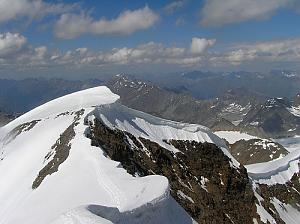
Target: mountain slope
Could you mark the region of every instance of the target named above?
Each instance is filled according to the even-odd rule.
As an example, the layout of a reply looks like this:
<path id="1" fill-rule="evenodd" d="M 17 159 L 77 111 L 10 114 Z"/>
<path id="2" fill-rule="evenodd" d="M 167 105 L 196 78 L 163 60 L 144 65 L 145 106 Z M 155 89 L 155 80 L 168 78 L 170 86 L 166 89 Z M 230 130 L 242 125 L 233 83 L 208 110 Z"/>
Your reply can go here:
<path id="1" fill-rule="evenodd" d="M 263 104 L 260 104 L 250 110 L 243 120 L 240 124 L 239 127 L 243 130 L 250 132 L 261 130 L 265 135 L 270 137 L 277 138 L 285 136 L 292 136 L 300 133 L 300 110 L 299 106 L 294 106 L 288 99 L 280 98 L 272 98 L 268 100 Z"/>
<path id="2" fill-rule="evenodd" d="M 250 190 L 247 178 L 237 179 L 232 183 L 225 180 L 240 175 L 247 175 L 244 170 L 237 172 L 239 165 L 226 149 L 223 141 L 211 133 L 207 128 L 197 125 L 191 125 L 163 120 L 140 112 L 129 109 L 115 102 L 119 97 L 104 87 L 98 87 L 65 96 L 49 102 L 21 116 L 0 129 L 1 139 L 1 151 L 0 176 L 5 184 L 0 186 L 0 200 L 3 202 L 0 209 L 0 217 L 1 223 L 48 223 L 52 221 L 61 222 L 67 217 L 72 221 L 85 218 L 79 214 L 85 214 L 93 220 L 102 219 L 113 221 L 116 216 L 108 216 L 106 211 L 132 223 L 144 222 L 148 216 L 159 218 L 165 223 L 189 223 L 193 221 L 187 213 L 169 195 L 170 184 L 165 177 L 151 174 L 164 174 L 168 171 L 164 165 L 164 158 L 169 158 L 171 163 L 178 171 L 174 172 L 176 179 L 172 181 L 172 195 L 197 219 L 209 220 L 216 219 L 213 212 L 222 211 L 218 217 L 225 222 L 230 222 L 229 215 L 232 219 L 251 220 L 251 216 L 240 216 L 238 212 L 233 211 L 231 197 L 236 197 L 237 186 L 232 184 L 244 183 L 243 188 Z M 209 200 L 214 200 L 222 194 L 216 186 L 221 184 L 220 179 L 215 183 L 209 180 L 211 172 L 217 172 L 221 167 L 218 162 L 212 171 L 200 171 L 206 176 L 201 177 L 199 172 L 196 179 L 192 180 L 187 179 L 187 172 L 193 172 L 180 167 L 189 162 L 188 158 L 180 157 L 181 146 L 192 144 L 197 144 L 188 146 L 209 150 L 228 167 L 224 174 L 224 190 L 230 187 L 232 192 L 226 195 L 229 204 L 225 206 L 218 205 L 213 211 L 208 207 L 206 213 L 200 213 L 194 205 L 206 207 L 198 197 L 209 196 L 209 191 L 214 192 Z M 122 164 L 124 168 L 110 158 L 115 159 L 114 154 L 109 154 L 108 149 L 115 149 L 114 141 L 110 142 L 110 146 L 98 144 L 95 148 L 95 139 L 90 140 L 87 136 L 98 136 L 96 131 L 92 124 L 97 122 L 96 118 L 100 119 L 107 125 L 105 131 L 117 127 L 119 131 L 117 136 L 130 136 L 136 144 L 145 146 L 137 151 L 139 156 L 143 156 L 149 163 L 145 165 L 151 165 L 151 157 L 155 156 L 158 165 L 151 173 L 151 167 L 145 166 L 146 175 L 130 172 L 126 164 Z M 246 197 L 248 209 L 253 210 L 253 196 L 250 191 Z M 198 193 L 197 194 L 185 187 L 191 184 Z M 153 218 L 147 221 L 151 223 L 157 223 L 157 219 Z M 191 153 L 197 153 L 189 150 L 184 154 Z M 186 201 L 195 200 L 192 204 Z M 124 143 L 129 144 L 129 138 Z M 132 152 L 133 146 L 128 148 Z M 117 155 L 123 151 L 119 149 Z M 133 177 L 137 175 L 145 177 Z M 159 211 L 165 211 L 162 215 Z M 149 155 L 144 153 L 148 151 Z"/>
<path id="3" fill-rule="evenodd" d="M 150 203 L 154 205 L 161 200 L 168 199 L 168 180 L 161 176 L 151 176 L 143 178 L 135 178 L 118 168 L 119 164 L 105 157 L 99 149 L 91 146 L 89 140 L 85 136 L 86 127 L 84 123 L 84 117 L 93 110 L 95 105 L 115 102 L 119 97 L 110 92 L 107 88 L 99 87 L 57 99 L 39 107 L 18 118 L 1 129 L 1 134 L 3 138 L 1 150 L 0 175 L 5 184 L 1 185 L 0 189 L 1 211 L 0 223 L 48 223 L 61 214 L 82 205 L 89 206 L 93 204 L 116 208 L 123 212 L 137 208 Z M 188 215 L 184 216 L 180 220 L 189 220 Z M 178 210 L 182 209 L 177 205 L 172 208 Z"/>
<path id="4" fill-rule="evenodd" d="M 0 129 L 0 174 L 3 184 L 0 185 L 0 223 L 6 224 L 87 223 L 190 223 L 196 222 L 201 223 L 251 223 L 265 220 L 265 214 L 261 214 L 262 209 L 269 209 L 269 204 L 262 205 L 256 200 L 258 192 L 253 190 L 246 169 L 235 160 L 228 151 L 225 142 L 210 132 L 208 128 L 199 125 L 182 123 L 162 119 L 126 107 L 116 101 L 120 98 L 105 87 L 97 87 L 68 95 L 49 102 L 19 117 Z M 269 216 L 273 217 L 270 212 L 266 212 Z M 275 217 L 279 222 L 283 219 Z M 268 189 L 263 192 L 273 192 Z"/>
<path id="5" fill-rule="evenodd" d="M 220 126 L 219 121 L 225 119 L 235 124 L 235 125 L 239 124 L 252 107 L 260 103 L 264 103 L 265 97 L 257 93 L 248 90 L 244 88 L 232 89 L 225 91 L 216 98 L 208 100 L 199 100 L 190 96 L 191 95 L 177 93 L 159 87 L 151 83 L 142 81 L 125 75 L 117 75 L 107 82 L 108 87 L 115 93 L 119 95 L 123 104 L 132 108 L 143 111 L 150 114 L 168 119 L 185 122 L 201 124 L 209 127 Z"/>

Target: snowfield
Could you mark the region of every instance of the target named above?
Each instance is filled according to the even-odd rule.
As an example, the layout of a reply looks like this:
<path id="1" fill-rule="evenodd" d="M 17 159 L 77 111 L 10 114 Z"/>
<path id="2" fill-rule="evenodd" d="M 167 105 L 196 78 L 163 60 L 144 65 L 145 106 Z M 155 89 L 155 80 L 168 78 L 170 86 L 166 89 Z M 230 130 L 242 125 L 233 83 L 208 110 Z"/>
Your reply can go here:
<path id="1" fill-rule="evenodd" d="M 231 144 L 235 144 L 234 143 L 240 140 L 246 140 L 257 139 L 258 137 L 250 135 L 246 133 L 244 133 L 237 131 L 216 131 L 218 132 L 214 132 L 214 134 L 221 138 L 225 139 L 227 141 Z"/>
<path id="2" fill-rule="evenodd" d="M 143 177 L 134 177 L 129 174 L 121 167 L 120 163 L 107 158 L 101 148 L 91 146 L 91 140 L 86 137 L 87 127 L 84 122 L 99 116 L 112 128 L 117 127 L 138 136 L 142 136 L 157 142 L 171 151 L 176 151 L 176 149 L 165 143 L 163 139 L 174 139 L 206 141 L 219 145 L 226 154 L 231 157 L 223 141 L 213 134 L 206 128 L 199 125 L 189 125 L 160 119 L 125 107 L 116 102 L 120 98 L 105 87 L 98 87 L 78 92 L 56 99 L 36 108 L 13 121 L 0 129 L 0 174 L 1 178 L 0 193 L 0 224 L 23 224 L 74 223 L 78 224 L 85 223 L 116 223 L 122 219 L 122 223 L 193 223 L 193 220 L 169 194 L 169 184 L 166 177 L 155 175 Z M 72 134 L 74 130 L 74 135 L 64 147 L 68 149 L 66 159 L 61 161 L 56 171 L 46 175 L 38 185 L 33 184 L 39 178 L 44 167 L 55 162 L 57 145 L 63 144 L 65 133 Z M 238 162 L 232 158 L 232 166 L 239 166 Z"/>

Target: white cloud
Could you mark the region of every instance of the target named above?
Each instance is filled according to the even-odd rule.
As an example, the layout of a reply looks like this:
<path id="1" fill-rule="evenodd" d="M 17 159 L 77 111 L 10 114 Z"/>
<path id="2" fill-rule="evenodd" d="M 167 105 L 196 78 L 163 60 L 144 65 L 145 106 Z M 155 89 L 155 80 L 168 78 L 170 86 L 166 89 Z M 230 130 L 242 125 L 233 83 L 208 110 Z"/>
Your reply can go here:
<path id="1" fill-rule="evenodd" d="M 99 20 L 95 20 L 88 15 L 84 13 L 78 14 L 63 14 L 58 21 L 55 26 L 55 33 L 58 38 L 69 39 L 75 38 L 81 35 L 86 33 L 102 35 L 105 34 L 119 34 L 124 35 L 132 33 L 138 30 L 146 29 L 152 26 L 159 20 L 159 16 L 154 12 L 147 6 L 143 8 L 139 9 L 131 11 L 132 10 L 127 10 L 121 13 L 117 18 L 110 20 L 103 18 Z"/>
<path id="2" fill-rule="evenodd" d="M 226 24 L 242 22 L 247 20 L 268 18 L 269 16 L 277 10 L 282 7 L 287 7 L 294 3 L 297 0 L 225 0 L 205 0 L 204 6 L 201 11 L 201 24 L 205 26 L 218 26 Z"/>
<path id="3" fill-rule="evenodd" d="M 120 66 L 125 66 L 135 68 L 139 65 L 142 73 L 144 66 L 163 66 L 166 68 L 186 67 L 197 68 L 205 66 L 207 69 L 216 67 L 221 68 L 238 68 L 244 65 L 254 67 L 258 64 L 262 64 L 271 70 L 273 64 L 280 63 L 284 63 L 296 65 L 300 63 L 300 39 L 289 39 L 251 43 L 237 44 L 223 48 L 222 51 L 212 51 L 208 49 L 215 44 L 215 39 L 207 39 L 194 37 L 189 45 L 185 47 L 181 47 L 174 45 L 165 45 L 161 43 L 150 42 L 132 47 L 127 47 L 115 48 L 105 51 L 96 51 L 83 47 L 63 52 L 58 49 L 50 50 L 45 46 L 34 47 L 27 43 L 26 38 L 19 34 L 6 33 L 0 35 L 0 67 L 11 70 L 19 68 L 24 69 L 31 69 L 44 67 L 81 68 L 104 68 L 109 69 Z"/>
<path id="4" fill-rule="evenodd" d="M 16 53 L 22 49 L 25 46 L 27 41 L 25 37 L 19 34 L 15 33 L 16 34 L 11 33 L 7 32 L 9 33 L 1 34 L 0 35 L 0 57 L 7 57 L 12 55 L 12 54 Z"/>
<path id="5" fill-rule="evenodd" d="M 7 41 L 6 48 L 2 47 L 0 40 L 0 53 L 2 48 L 7 52 L 13 53 L 9 49 L 21 49 L 22 46 L 26 46 L 23 51 L 15 52 L 14 57 L 3 57 L 3 61 L 0 64 L 13 67 L 31 68 L 35 66 L 66 66 L 75 67 L 94 66 L 101 67 L 105 66 L 124 65 L 128 66 L 132 65 L 145 64 L 149 65 L 154 64 L 166 65 L 167 64 L 174 64 L 180 66 L 193 66 L 198 65 L 204 61 L 206 56 L 202 54 L 196 54 L 191 51 L 190 46 L 185 47 L 171 46 L 166 46 L 160 43 L 150 42 L 130 48 L 126 47 L 118 48 L 114 48 L 106 52 L 96 51 L 86 48 L 78 48 L 73 50 L 69 50 L 64 53 L 58 50 L 50 51 L 44 46 L 36 47 L 34 48 L 26 43 L 26 39 L 18 34 L 6 34 L 0 36 L 3 39 L 12 39 L 12 37 L 23 40 L 20 44 L 17 40 L 13 41 L 16 44 L 11 44 L 12 41 Z M 198 38 L 192 40 L 200 40 L 204 43 L 200 50 L 199 45 L 196 53 L 204 52 L 205 49 L 212 45 L 214 41 Z"/>
<path id="6" fill-rule="evenodd" d="M 11 20 L 14 20 L 19 19 L 25 17 L 31 18 L 44 16 L 48 14 L 58 14 L 70 11 L 71 10 L 76 6 L 74 5 L 70 5 L 59 3 L 56 4 L 52 3 L 47 3 L 41 0 L 0 0 L 0 23 L 7 22 Z"/>
<path id="7" fill-rule="evenodd" d="M 271 69 L 273 63 L 292 63 L 297 65 L 300 59 L 300 39 L 287 39 L 283 40 L 269 41 L 253 43 L 237 44 L 217 54 L 211 55 L 209 59 L 211 65 L 222 66 L 230 65 L 233 66 L 240 66 L 246 63 L 248 64 L 251 63 L 254 67 L 258 64 L 263 63 Z"/>
<path id="8" fill-rule="evenodd" d="M 191 44 L 190 49 L 193 54 L 200 54 L 204 52 L 207 48 L 215 44 L 216 40 L 215 39 L 211 39 L 199 38 L 194 37 L 192 40 Z"/>
<path id="9" fill-rule="evenodd" d="M 178 1 L 173 1 L 164 7 L 164 11 L 169 14 L 171 14 L 181 9 L 182 8 L 183 8 L 187 1 L 185 0 L 176 0 Z"/>

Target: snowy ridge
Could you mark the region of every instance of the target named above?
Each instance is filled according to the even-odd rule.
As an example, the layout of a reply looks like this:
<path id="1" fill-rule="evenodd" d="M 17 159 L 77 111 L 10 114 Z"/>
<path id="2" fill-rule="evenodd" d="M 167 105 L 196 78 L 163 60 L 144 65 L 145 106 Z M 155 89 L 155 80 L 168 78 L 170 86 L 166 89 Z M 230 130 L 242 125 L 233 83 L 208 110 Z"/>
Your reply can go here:
<path id="1" fill-rule="evenodd" d="M 117 103 L 102 105 L 97 107 L 92 115 L 101 119 L 108 127 L 120 129 L 120 130 L 129 132 L 137 137 L 142 137 L 156 142 L 165 148 L 175 153 L 179 150 L 168 144 L 163 140 L 168 140 L 172 139 L 177 140 L 194 140 L 198 142 L 206 142 L 213 143 L 220 147 L 225 155 L 229 157 L 233 166 L 239 167 L 239 162 L 230 154 L 224 141 L 214 134 L 206 127 L 196 124 L 190 124 L 172 121 L 159 118 L 153 116 L 127 107 L 116 102 Z"/>
<path id="2" fill-rule="evenodd" d="M 151 223 L 156 223 L 160 221 L 167 223 L 192 223 L 193 221 L 190 217 L 174 200 L 169 194 L 169 184 L 167 178 L 157 175 L 152 175 L 144 177 L 133 177 L 120 167 L 120 163 L 107 158 L 101 148 L 91 146 L 91 140 L 85 136 L 88 127 L 84 121 L 97 117 L 102 119 L 109 127 L 116 128 L 153 141 L 173 152 L 177 152 L 177 149 L 163 141 L 168 139 L 187 140 L 193 140 L 201 142 L 210 142 L 219 146 L 232 161 L 232 166 L 239 167 L 239 163 L 230 155 L 223 140 L 214 135 L 205 127 L 194 124 L 188 124 L 164 120 L 126 107 L 116 102 L 120 98 L 105 87 L 97 87 L 71 94 L 49 102 L 27 113 L 0 129 L 0 174 L 3 184 L 0 185 L 0 224 L 33 224 L 62 223 L 66 217 L 73 217 L 67 223 L 109 223 L 117 217 L 121 217 L 129 223 L 139 223 L 146 219 Z M 53 161 L 55 154 L 63 153 L 67 156 L 58 166 L 57 170 L 45 175 L 40 184 L 34 189 L 33 184 L 47 165 Z M 74 132 L 74 136 L 68 141 L 61 136 Z M 61 144 L 63 149 L 56 149 L 57 144 Z M 108 212 L 115 215 L 107 216 Z M 59 152 L 54 150 L 66 150 Z M 91 219 L 83 219 L 87 216 Z"/>
<path id="3" fill-rule="evenodd" d="M 107 104 L 112 103 L 119 99 L 118 95 L 112 93 L 108 88 L 104 86 L 100 86 L 69 94 L 50 101 L 28 112 L 6 125 L 3 129 L 8 129 L 14 127 L 18 125 L 35 119 L 39 119 L 46 118 L 52 115 L 54 115 L 68 111 L 74 111 L 79 110 L 83 108 L 89 108 L 101 104 Z"/>
<path id="4" fill-rule="evenodd" d="M 119 98 L 104 86 L 95 88 L 68 95 L 45 104 L 22 116 L 1 129 L 2 136 L 6 136 L 25 122 L 29 122 L 33 119 L 40 119 L 36 125 L 29 130 L 20 132 L 13 141 L 1 146 L 0 176 L 4 183 L 0 187 L 0 224 L 17 223 L 31 224 L 40 223 L 48 223 L 55 218 L 73 208 L 87 204 L 92 204 L 116 208 L 121 212 L 130 211 L 148 204 L 153 204 L 169 199 L 169 188 L 168 181 L 165 177 L 156 175 L 139 178 L 132 177 L 123 169 L 119 168 L 120 164 L 105 157 L 102 150 L 96 147 L 92 147 L 90 141 L 85 135 L 86 127 L 84 123 L 84 118 L 93 111 L 95 105 L 114 102 Z M 74 130 L 75 136 L 69 144 L 71 147 L 68 158 L 58 167 L 58 171 L 46 176 L 39 188 L 33 190 L 31 186 L 36 177 L 47 162 L 45 158 L 62 133 L 72 124 L 76 110 L 85 109 L 85 111 Z"/>

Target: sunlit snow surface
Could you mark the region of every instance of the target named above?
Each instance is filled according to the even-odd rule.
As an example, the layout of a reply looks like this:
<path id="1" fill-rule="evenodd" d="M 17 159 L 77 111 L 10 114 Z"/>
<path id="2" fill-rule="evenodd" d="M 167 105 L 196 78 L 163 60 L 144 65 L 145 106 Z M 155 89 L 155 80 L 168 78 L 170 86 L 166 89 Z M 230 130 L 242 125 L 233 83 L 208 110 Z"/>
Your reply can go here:
<path id="1" fill-rule="evenodd" d="M 103 119 L 107 125 L 128 131 L 137 136 L 141 136 L 157 142 L 171 151 L 176 152 L 176 149 L 163 142 L 164 139 L 175 139 L 205 141 L 214 143 L 221 147 L 224 153 L 231 157 L 223 141 L 212 133 L 206 128 L 199 125 L 184 124 L 160 119 L 125 107 L 116 102 L 120 98 L 105 87 L 97 87 L 65 96 L 49 102 L 23 115 L 0 129 L 0 175 L 1 179 L 0 190 L 0 224 L 15 224 L 80 223 L 109 223 L 122 221 L 122 223 L 192 223 L 193 221 L 169 194 L 169 185 L 166 177 L 155 175 L 144 177 L 134 177 L 128 174 L 118 163 L 107 158 L 101 149 L 91 146 L 90 140 L 85 136 L 87 128 L 84 121 L 96 117 Z M 69 155 L 65 161 L 59 166 L 58 171 L 46 176 L 39 187 L 33 190 L 32 184 L 39 172 L 47 163 L 45 156 L 51 151 L 51 147 L 56 143 L 60 136 L 74 121 L 75 112 L 84 109 L 84 113 L 78 121 L 78 125 L 74 128 L 75 136 L 70 143 L 71 147 Z M 23 130 L 15 136 L 11 137 L 12 133 L 23 124 L 37 119 L 34 127 Z M 232 158 L 232 166 L 239 166 L 238 162 Z"/>
<path id="2" fill-rule="evenodd" d="M 253 136 L 246 133 L 244 133 L 237 131 L 218 131 L 213 133 L 219 136 L 217 137 L 223 138 L 231 144 L 232 144 L 240 140 L 246 140 L 257 139 L 258 137 Z"/>

